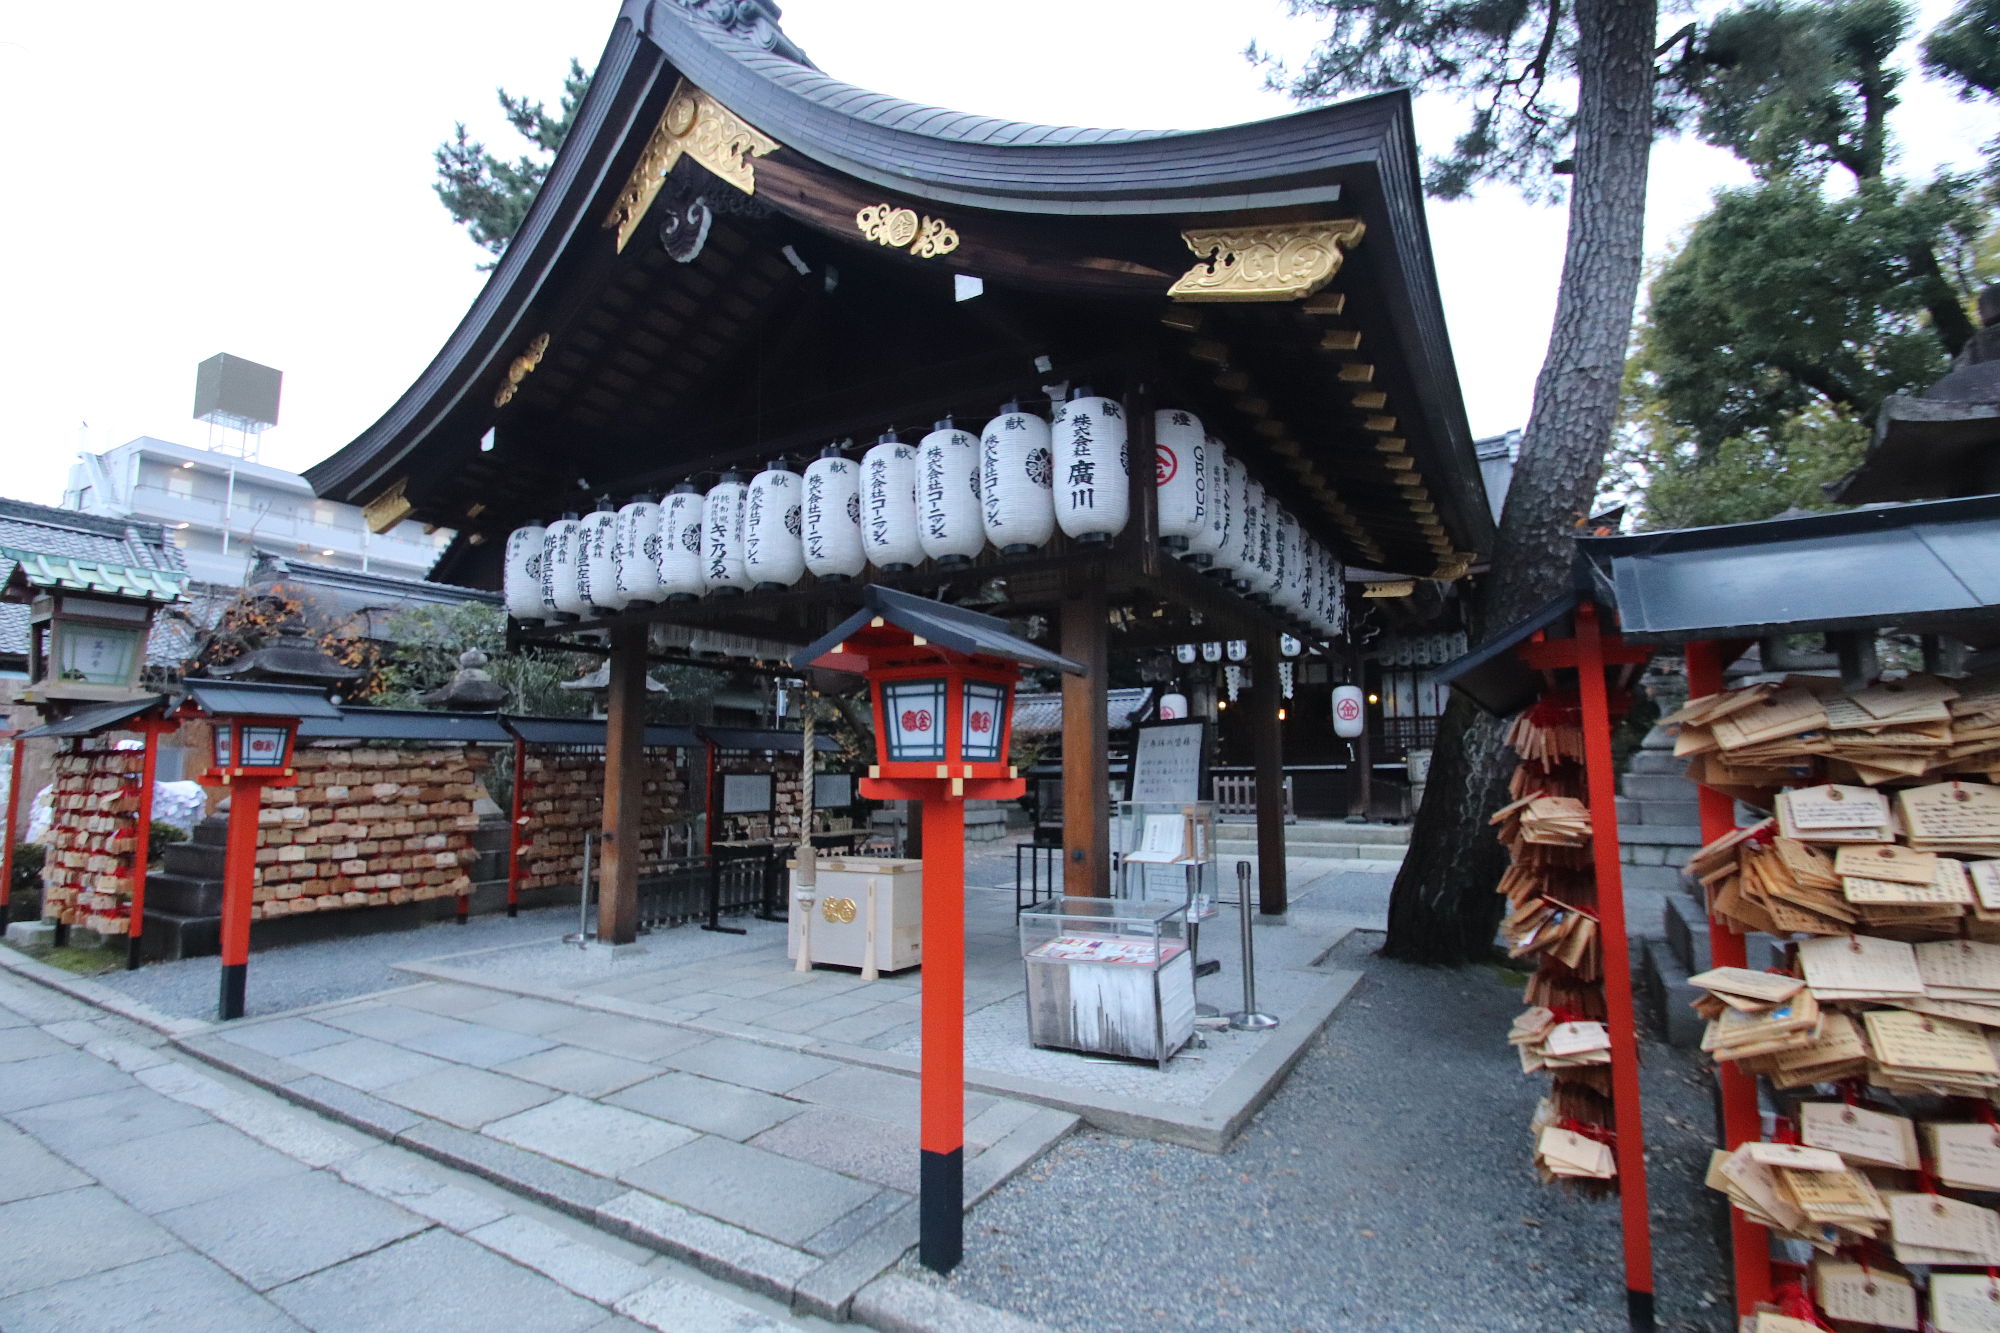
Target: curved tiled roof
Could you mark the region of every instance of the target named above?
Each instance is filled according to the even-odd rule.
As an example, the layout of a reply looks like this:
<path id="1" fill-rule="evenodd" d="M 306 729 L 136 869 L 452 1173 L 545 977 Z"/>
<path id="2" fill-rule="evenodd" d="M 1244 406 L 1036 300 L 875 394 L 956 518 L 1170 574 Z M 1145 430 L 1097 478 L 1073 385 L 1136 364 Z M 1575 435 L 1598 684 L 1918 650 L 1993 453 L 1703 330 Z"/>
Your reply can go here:
<path id="1" fill-rule="evenodd" d="M 1375 153 L 1384 133 L 1393 130 L 1394 105 L 1371 114 L 1370 102 L 1402 104 L 1397 92 L 1303 111 L 1260 122 L 1196 131 L 1112 129 L 1041 125 L 934 107 L 856 87 L 769 49 L 677 0 L 627 0 L 622 14 L 690 80 L 783 145 L 850 175 L 931 198 L 1006 210 L 1109 214 L 1213 208 L 1226 210 L 1337 199 L 1336 166 Z"/>

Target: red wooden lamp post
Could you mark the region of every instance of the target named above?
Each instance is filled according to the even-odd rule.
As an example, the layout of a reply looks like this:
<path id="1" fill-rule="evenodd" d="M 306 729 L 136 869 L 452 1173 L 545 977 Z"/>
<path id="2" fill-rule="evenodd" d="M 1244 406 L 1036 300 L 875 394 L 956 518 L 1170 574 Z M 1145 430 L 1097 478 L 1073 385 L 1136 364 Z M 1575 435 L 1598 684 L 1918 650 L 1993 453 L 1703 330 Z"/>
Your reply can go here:
<path id="1" fill-rule="evenodd" d="M 936 1272 L 949 1272 L 963 1253 L 964 995 L 964 802 L 968 799 L 1010 799 L 1023 794 L 1025 783 L 1008 763 L 1013 689 L 1024 665 L 1081 673 L 1082 667 L 1008 633 L 1002 620 L 872 585 L 863 591 L 863 609 L 792 660 L 794 666 L 861 673 L 870 684 L 879 758 L 859 787 L 871 799 L 915 800 L 922 805 L 923 871 L 920 1108 L 920 1261 Z"/>
<path id="2" fill-rule="evenodd" d="M 197 778 L 204 785 L 226 787 L 232 795 L 226 843 L 221 931 L 220 1019 L 229 1020 L 243 1016 L 261 798 L 264 788 L 291 786 L 296 778 L 290 761 L 297 729 L 302 718 L 340 718 L 339 709 L 317 690 L 288 685 L 190 681 L 179 712 L 208 719 L 213 727 L 212 766 Z"/>

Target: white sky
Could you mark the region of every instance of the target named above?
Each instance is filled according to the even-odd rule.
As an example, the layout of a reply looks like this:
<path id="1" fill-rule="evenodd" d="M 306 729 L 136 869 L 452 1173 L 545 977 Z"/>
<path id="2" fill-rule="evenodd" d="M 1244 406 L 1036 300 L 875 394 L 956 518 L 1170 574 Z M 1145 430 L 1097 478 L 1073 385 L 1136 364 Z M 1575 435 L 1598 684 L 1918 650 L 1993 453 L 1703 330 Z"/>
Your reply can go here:
<path id="1" fill-rule="evenodd" d="M 0 123 L 12 125 L 10 179 L 0 220 L 0 495 L 56 503 L 76 449 L 103 449 L 144 433 L 201 446 L 209 428 L 189 419 L 196 363 L 221 350 L 284 370 L 282 423 L 265 437 L 264 462 L 299 469 L 340 447 L 387 409 L 440 346 L 480 287 L 482 256 L 434 199 L 431 151 L 461 117 L 498 152 L 514 144 L 493 100 L 496 84 L 554 99 L 569 55 L 594 64 L 616 11 L 616 0 L 400 0 L 311 7 L 260 0 L 103 0 L 90 4 L 22 2 L 0 8 Z M 1014 0 L 1006 6 L 910 5 L 907 0 L 785 0 L 785 28 L 828 73 L 855 84 L 957 109 L 1053 123 L 1191 128 L 1278 115 L 1292 109 L 1238 54 L 1247 39 L 1301 51 L 1311 30 L 1286 17 L 1281 0 Z M 1439 274 L 1473 430 L 1488 435 L 1523 423 L 1547 337 L 1563 248 L 1563 214 L 1494 189 L 1471 201 L 1429 206 Z M 1710 189 L 1747 178 L 1722 152 L 1671 142 L 1655 151 L 1648 242 L 1652 254 L 1702 212 Z M 2000 117 L 1910 83 L 1898 123 L 1911 171 L 1973 160 Z M 1426 151 L 1447 147 L 1455 112 L 1447 103 L 1419 108 Z M 1948 10 L 1950 0 L 1921 0 L 1926 21 Z"/>

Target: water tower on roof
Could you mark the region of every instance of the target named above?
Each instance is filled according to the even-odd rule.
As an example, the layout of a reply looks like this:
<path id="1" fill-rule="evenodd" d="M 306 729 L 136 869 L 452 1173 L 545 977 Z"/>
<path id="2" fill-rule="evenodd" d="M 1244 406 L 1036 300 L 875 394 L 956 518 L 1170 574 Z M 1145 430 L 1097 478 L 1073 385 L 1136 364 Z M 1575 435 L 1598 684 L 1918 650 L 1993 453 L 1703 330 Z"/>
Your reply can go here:
<path id="1" fill-rule="evenodd" d="M 258 458 L 262 433 L 277 423 L 283 373 L 237 356 L 217 354 L 199 364 L 193 418 L 210 423 L 208 449 L 254 461 Z"/>

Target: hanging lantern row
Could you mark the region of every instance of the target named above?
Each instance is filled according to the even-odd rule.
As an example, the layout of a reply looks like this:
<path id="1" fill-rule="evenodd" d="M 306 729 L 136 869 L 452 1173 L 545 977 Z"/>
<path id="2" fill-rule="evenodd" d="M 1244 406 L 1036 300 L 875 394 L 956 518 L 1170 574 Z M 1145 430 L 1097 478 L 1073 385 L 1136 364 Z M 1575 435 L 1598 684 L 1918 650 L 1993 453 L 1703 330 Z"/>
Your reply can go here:
<path id="1" fill-rule="evenodd" d="M 825 581 L 855 580 L 870 566 L 887 573 L 907 570 L 927 559 L 944 568 L 970 564 L 989 543 L 1010 556 L 1046 546 L 1057 530 L 1076 542 L 1107 541 L 1125 528 L 1129 518 L 1129 440 L 1123 405 L 1082 385 L 1047 419 L 1010 402 L 976 435 L 945 419 L 914 447 L 888 432 L 857 461 L 829 445 L 801 476 L 777 460 L 749 481 L 730 471 L 705 493 L 684 482 L 663 498 L 641 495 L 617 510 L 605 499 L 595 512 L 517 528 L 506 543 L 505 602 L 509 615 L 525 623 L 590 617 L 631 607 L 793 586 L 808 572 Z M 1330 639 L 1344 631 L 1343 569 L 1189 412 L 1165 408 L 1155 416 L 1155 469 L 1161 542 L 1171 553 Z"/>

